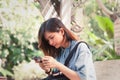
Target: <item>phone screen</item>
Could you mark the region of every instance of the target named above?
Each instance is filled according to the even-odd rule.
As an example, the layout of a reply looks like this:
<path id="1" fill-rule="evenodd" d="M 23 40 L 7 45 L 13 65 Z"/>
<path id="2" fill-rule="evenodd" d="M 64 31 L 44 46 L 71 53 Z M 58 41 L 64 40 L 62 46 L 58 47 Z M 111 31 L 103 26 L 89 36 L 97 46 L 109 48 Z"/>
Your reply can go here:
<path id="1" fill-rule="evenodd" d="M 38 56 L 36 56 L 33 58 L 36 62 L 40 62 L 41 64 L 42 60 L 42 57 Z"/>

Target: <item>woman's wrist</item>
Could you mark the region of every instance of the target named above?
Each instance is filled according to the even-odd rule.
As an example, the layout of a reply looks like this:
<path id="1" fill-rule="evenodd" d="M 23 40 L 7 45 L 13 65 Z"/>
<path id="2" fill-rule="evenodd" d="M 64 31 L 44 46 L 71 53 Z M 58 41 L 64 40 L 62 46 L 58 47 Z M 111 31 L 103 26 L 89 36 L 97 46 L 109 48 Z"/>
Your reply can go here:
<path id="1" fill-rule="evenodd" d="M 62 63 L 58 62 L 57 63 L 56 67 L 58 70 L 62 67 L 60 66 L 63 65 Z"/>
<path id="2" fill-rule="evenodd" d="M 46 74 L 51 74 L 52 70 L 51 67 L 50 69 L 45 71 Z"/>

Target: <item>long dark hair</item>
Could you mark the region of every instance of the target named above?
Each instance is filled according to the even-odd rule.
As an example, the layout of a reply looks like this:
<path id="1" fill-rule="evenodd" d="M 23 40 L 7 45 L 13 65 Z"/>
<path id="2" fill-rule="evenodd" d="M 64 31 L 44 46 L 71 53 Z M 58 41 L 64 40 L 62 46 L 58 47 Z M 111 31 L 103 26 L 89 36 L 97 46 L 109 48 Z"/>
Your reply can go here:
<path id="1" fill-rule="evenodd" d="M 64 38 L 68 41 L 74 40 L 78 40 L 77 36 L 75 36 L 72 32 L 68 30 L 65 26 L 59 19 L 55 18 L 51 18 L 42 23 L 38 33 L 38 45 L 39 49 L 40 49 L 45 53 L 43 54 L 55 57 L 58 55 L 59 55 L 60 51 L 61 51 L 60 48 L 56 49 L 56 48 L 50 45 L 49 44 L 47 40 L 45 39 L 44 35 L 46 31 L 51 32 L 58 32 L 60 28 L 63 28 L 65 33 Z"/>

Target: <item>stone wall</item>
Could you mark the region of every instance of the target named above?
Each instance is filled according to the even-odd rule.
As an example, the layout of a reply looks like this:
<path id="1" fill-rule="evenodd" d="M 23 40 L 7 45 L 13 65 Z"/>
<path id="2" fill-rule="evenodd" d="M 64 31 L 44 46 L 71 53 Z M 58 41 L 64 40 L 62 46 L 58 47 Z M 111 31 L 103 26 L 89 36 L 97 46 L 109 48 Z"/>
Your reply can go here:
<path id="1" fill-rule="evenodd" d="M 120 80 L 120 60 L 109 60 L 105 61 L 97 61 L 94 63 L 95 65 L 96 72 L 97 80 Z"/>

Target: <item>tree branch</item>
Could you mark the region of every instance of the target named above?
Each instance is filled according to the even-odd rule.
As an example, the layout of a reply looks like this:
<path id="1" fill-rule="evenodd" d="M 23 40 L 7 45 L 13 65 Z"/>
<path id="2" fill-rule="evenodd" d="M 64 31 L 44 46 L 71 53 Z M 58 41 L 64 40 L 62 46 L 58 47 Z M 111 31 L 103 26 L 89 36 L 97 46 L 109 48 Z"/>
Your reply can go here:
<path id="1" fill-rule="evenodd" d="M 108 15 L 106 16 L 110 15 L 108 16 L 113 15 L 113 12 L 106 8 L 104 4 L 103 5 L 102 0 L 96 0 L 96 1 L 98 5 L 102 10 L 103 11 Z"/>

